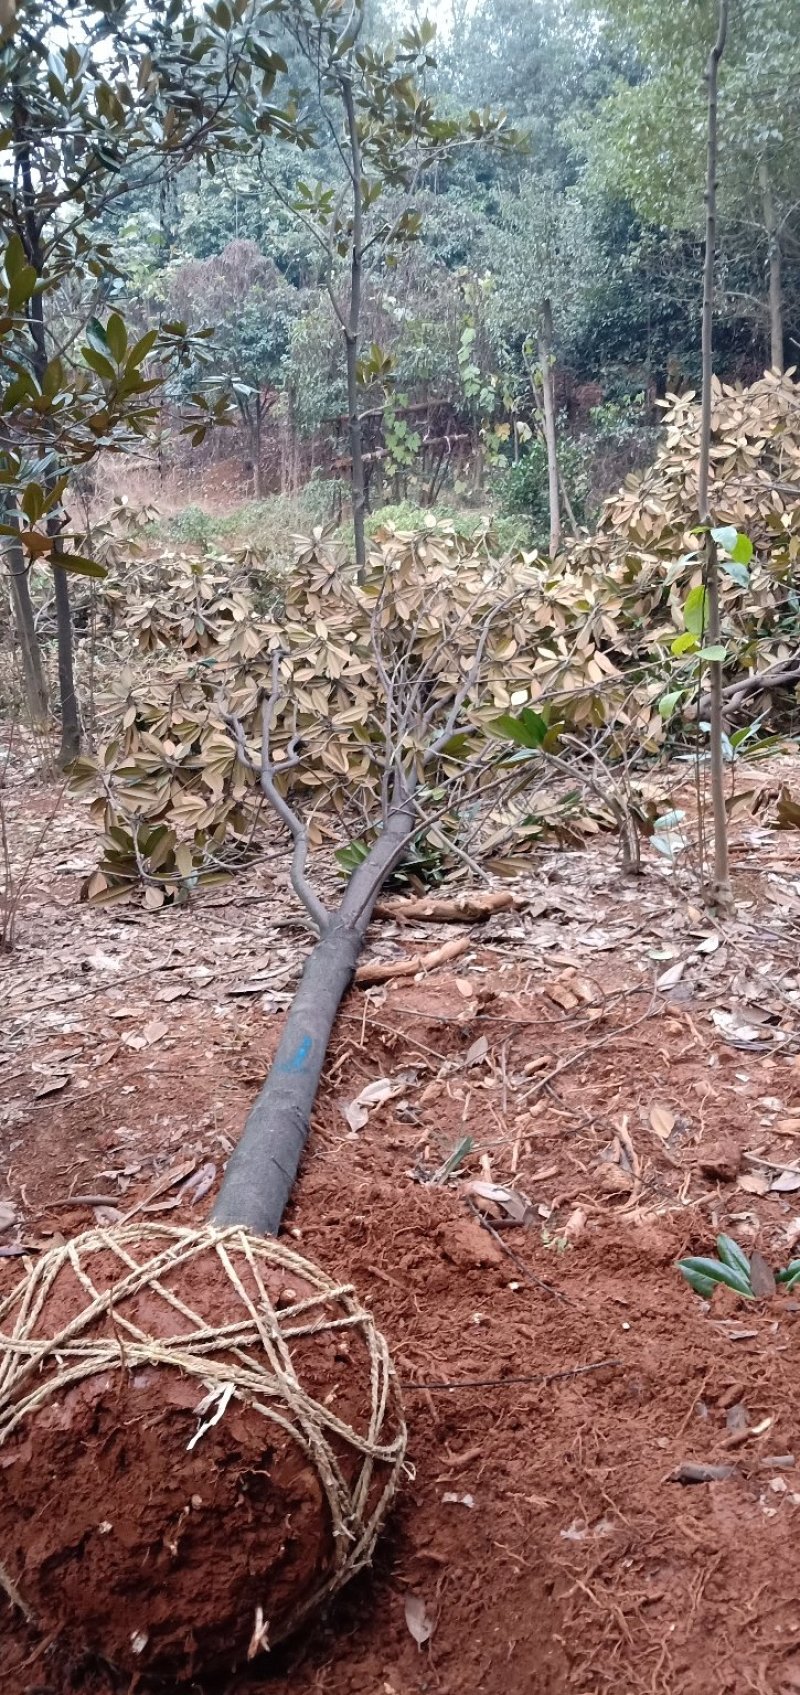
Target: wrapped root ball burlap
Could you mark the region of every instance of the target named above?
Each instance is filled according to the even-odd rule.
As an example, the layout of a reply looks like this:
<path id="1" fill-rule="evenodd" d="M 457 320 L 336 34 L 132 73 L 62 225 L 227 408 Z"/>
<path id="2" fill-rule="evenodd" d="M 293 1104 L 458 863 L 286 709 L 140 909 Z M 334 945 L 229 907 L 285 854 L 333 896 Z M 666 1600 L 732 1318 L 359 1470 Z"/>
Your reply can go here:
<path id="1" fill-rule="evenodd" d="M 280 1641 L 370 1559 L 378 1529 L 397 1486 L 405 1449 L 405 1428 L 386 1344 L 352 1294 L 284 1245 L 237 1228 L 189 1230 L 133 1225 L 90 1232 L 46 1254 L 0 1306 L 0 1581 L 14 1603 L 67 1652 L 94 1652 L 120 1667 L 182 1681 L 200 1670 L 230 1669 Z"/>

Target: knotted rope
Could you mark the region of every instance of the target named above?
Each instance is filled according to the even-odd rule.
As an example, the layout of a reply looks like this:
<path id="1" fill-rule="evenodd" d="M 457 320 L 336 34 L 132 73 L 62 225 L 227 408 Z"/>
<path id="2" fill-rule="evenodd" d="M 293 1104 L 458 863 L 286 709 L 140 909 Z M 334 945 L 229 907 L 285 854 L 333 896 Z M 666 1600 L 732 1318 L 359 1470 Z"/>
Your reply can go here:
<path id="1" fill-rule="evenodd" d="M 163 1366 L 199 1380 L 207 1391 L 199 1411 L 216 1402 L 217 1410 L 205 1429 L 222 1417 L 229 1400 L 235 1397 L 281 1428 L 304 1450 L 322 1482 L 332 1520 L 334 1569 L 285 1625 L 284 1635 L 370 1561 L 380 1526 L 398 1485 L 407 1441 L 387 1346 L 370 1313 L 359 1305 L 350 1286 L 338 1284 L 279 1240 L 254 1236 L 241 1227 L 187 1229 L 142 1223 L 90 1231 L 47 1252 L 0 1306 L 0 1449 L 27 1418 L 67 1388 L 102 1373 Z M 306 1390 L 298 1377 L 291 1348 L 295 1340 L 327 1332 L 357 1333 L 366 1348 L 369 1365 L 369 1415 L 361 1434 Z M 174 1272 L 211 1253 L 220 1264 L 242 1310 L 240 1318 L 212 1326 L 186 1303 L 173 1287 Z M 56 1281 L 70 1271 L 86 1295 L 86 1305 L 55 1334 L 39 1334 Z M 155 1336 L 142 1329 L 125 1308 L 142 1292 L 153 1293 L 184 1321 L 180 1334 Z M 276 1308 L 266 1282 L 275 1270 L 303 1280 L 313 1293 Z M 101 1252 L 119 1260 L 119 1275 L 100 1289 L 91 1275 L 92 1257 Z M 0 1566 L 0 1584 L 14 1604 L 31 1617 L 18 1583 Z M 351 1482 L 345 1477 L 334 1443 L 360 1457 Z M 376 1466 L 383 1472 L 376 1498 L 372 1488 Z M 389 1413 L 395 1433 L 385 1433 Z M 256 1290 L 255 1298 L 245 1285 L 245 1277 Z"/>

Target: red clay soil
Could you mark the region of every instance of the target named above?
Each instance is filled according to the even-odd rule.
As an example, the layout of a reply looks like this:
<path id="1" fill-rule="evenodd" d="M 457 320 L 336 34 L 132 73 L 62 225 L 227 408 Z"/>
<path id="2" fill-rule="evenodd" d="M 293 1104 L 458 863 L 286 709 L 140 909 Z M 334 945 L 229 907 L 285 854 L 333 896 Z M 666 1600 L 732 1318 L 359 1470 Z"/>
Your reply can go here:
<path id="1" fill-rule="evenodd" d="M 630 896 L 611 880 L 597 895 L 587 859 L 571 894 L 578 918 L 537 916 L 522 934 L 517 916 L 449 973 L 392 988 L 382 1001 L 352 994 L 339 1020 L 306 1158 L 286 1224 L 301 1252 L 355 1287 L 388 1339 L 403 1386 L 409 1429 L 409 1474 L 370 1573 L 358 1578 L 313 1631 L 212 1687 L 222 1695 L 607 1695 L 792 1695 L 800 1690 L 800 1613 L 796 1552 L 800 1522 L 800 1306 L 790 1294 L 741 1305 L 726 1293 L 706 1307 L 674 1270 L 681 1251 L 709 1252 L 720 1228 L 784 1264 L 798 1238 L 800 1071 L 796 1055 L 796 936 L 778 935 L 786 967 L 765 951 L 780 922 L 772 915 L 762 938 L 744 929 L 724 945 L 653 876 Z M 93 964 L 66 1022 L 30 1024 L 10 1058 L 3 1165 L 18 1224 L 0 1243 L 38 1245 L 85 1228 L 108 1199 L 165 1210 L 170 1222 L 190 1223 L 205 1211 L 179 1183 L 184 1171 L 222 1165 L 274 1050 L 281 1018 L 252 999 L 226 1021 L 224 991 L 187 981 L 185 998 L 167 1001 L 160 985 L 178 980 L 170 943 L 191 943 L 239 920 L 234 901 L 219 918 L 210 905 L 151 927 L 82 914 L 86 942 L 74 941 L 75 906 L 62 907 L 72 959 L 116 934 L 157 954 L 151 982 L 138 954 L 115 999 Z M 64 1661 L 24 1630 L 10 1605 L 0 1610 L 2 1695 L 150 1695 L 149 1687 L 96 1664 Z M 515 1185 L 532 1203 L 522 1224 L 474 1217 L 467 1178 Z M 395 1093 L 354 1130 L 345 1115 L 366 1082 L 391 1077 Z M 475 1142 L 454 1183 L 428 1181 L 467 1134 Z M 154 999 L 166 1033 L 127 1047 L 121 1032 L 152 1016 Z M 745 1004 L 759 1029 L 743 1037 L 711 1016 Z M 674 987 L 653 990 L 673 943 L 686 968 Z M 609 932 L 625 900 L 630 935 L 623 948 Z M 550 922 L 565 936 L 527 963 Z M 759 1180 L 786 1166 L 783 1189 Z M 5 1288 L 21 1262 L 0 1261 Z M 33 947 L 32 913 L 19 949 Z"/>
<path id="2" fill-rule="evenodd" d="M 64 1355 L 54 1350 L 19 1385 L 19 1398 L 44 1389 L 47 1398 L 15 1428 L 0 1449 L 0 1543 L 4 1568 L 61 1660 L 89 1644 L 129 1675 L 146 1667 L 175 1683 L 189 1678 L 199 1665 L 207 1672 L 246 1663 L 261 1619 L 274 1647 L 337 1574 L 346 1544 L 336 1539 L 323 1482 L 302 1440 L 303 1424 L 290 1404 L 275 1402 L 281 1423 L 236 1396 L 197 1441 L 207 1348 L 202 1345 L 200 1375 L 141 1359 L 121 1370 L 102 1369 L 65 1388 L 58 1383 Z M 242 1326 L 248 1311 L 213 1249 L 171 1266 L 163 1261 L 170 1239 L 136 1238 L 125 1247 L 125 1262 L 102 1245 L 110 1238 L 93 1234 L 75 1243 L 81 1273 L 99 1293 L 122 1284 L 112 1307 L 73 1332 L 92 1299 L 65 1260 L 48 1289 L 31 1335 L 47 1341 L 70 1329 L 84 1347 L 121 1341 L 124 1355 L 132 1348 L 130 1325 L 142 1336 L 171 1340 L 169 1353 L 226 1325 Z M 367 1441 L 374 1399 L 370 1353 L 364 1328 L 340 1294 L 324 1297 L 298 1272 L 264 1263 L 260 1268 L 293 1369 L 305 1395 Z M 359 1446 L 328 1430 L 328 1447 L 350 1492 L 367 1464 Z M 253 1360 L 258 1370 L 261 1348 L 239 1341 L 234 1355 L 217 1346 L 212 1357 L 225 1382 Z M 370 1469 L 363 1521 L 368 1523 L 391 1479 L 380 1460 Z M 245 1255 L 228 1245 L 237 1277 L 253 1303 L 260 1305 L 260 1290 Z M 130 1267 L 160 1256 L 155 1284 L 125 1293 Z M 379 1439 L 391 1443 L 401 1428 L 392 1391 Z M 4 1328 L 12 1328 L 20 1307 L 16 1302 Z"/>
<path id="3" fill-rule="evenodd" d="M 788 1297 L 741 1312 L 707 1313 L 672 1270 L 675 1255 L 693 1241 L 690 1220 L 638 1223 L 625 1215 L 590 1224 L 572 1249 L 543 1243 L 540 1230 L 505 1231 L 501 1244 L 466 1213 L 462 1196 L 411 1181 L 394 1155 L 394 1175 L 386 1176 L 385 1131 L 371 1145 L 310 1153 L 291 1220 L 305 1253 L 355 1285 L 389 1338 L 405 1388 L 412 1471 L 372 1573 L 337 1602 L 330 1616 L 270 1671 L 219 1685 L 230 1692 L 345 1695 L 491 1695 L 501 1682 L 506 1695 L 621 1695 L 757 1690 L 782 1695 L 800 1688 L 800 1634 L 795 1551 L 800 1468 L 787 1458 L 798 1448 L 797 1304 Z M 3 1657 L 7 1695 L 95 1695 L 130 1686 L 93 1667 L 55 1665 L 14 1627 L 8 1609 Z M 723 1480 L 684 1486 L 672 1476 L 685 1462 L 730 1464 L 733 1472 Z M 409 1601 L 433 1630 L 419 1647 L 405 1620 Z"/>

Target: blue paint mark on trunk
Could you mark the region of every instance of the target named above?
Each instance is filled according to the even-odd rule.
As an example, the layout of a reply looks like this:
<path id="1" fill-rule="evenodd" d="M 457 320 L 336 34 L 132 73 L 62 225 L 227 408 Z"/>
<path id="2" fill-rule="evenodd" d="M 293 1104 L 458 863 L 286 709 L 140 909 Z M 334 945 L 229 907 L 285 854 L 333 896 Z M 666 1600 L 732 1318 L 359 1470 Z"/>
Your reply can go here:
<path id="1" fill-rule="evenodd" d="M 313 1043 L 312 1038 L 308 1035 L 304 1035 L 300 1040 L 294 1052 L 287 1059 L 279 1061 L 274 1067 L 275 1071 L 284 1074 L 297 1074 L 305 1069 L 312 1051 Z"/>

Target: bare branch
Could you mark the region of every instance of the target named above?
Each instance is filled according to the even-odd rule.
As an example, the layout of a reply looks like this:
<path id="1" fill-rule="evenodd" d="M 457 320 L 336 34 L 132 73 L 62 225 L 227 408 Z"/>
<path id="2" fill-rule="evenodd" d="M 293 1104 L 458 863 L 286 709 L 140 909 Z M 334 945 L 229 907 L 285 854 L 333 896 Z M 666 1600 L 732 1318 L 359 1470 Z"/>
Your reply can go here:
<path id="1" fill-rule="evenodd" d="M 284 796 L 280 794 L 275 782 L 275 768 L 271 762 L 270 743 L 273 716 L 279 693 L 280 650 L 272 655 L 272 678 L 270 696 L 262 702 L 262 742 L 260 766 L 256 765 L 246 746 L 244 727 L 237 717 L 223 712 L 224 720 L 234 735 L 239 759 L 246 768 L 258 775 L 262 791 L 275 812 L 289 831 L 294 845 L 290 876 L 294 891 L 322 936 L 330 924 L 330 915 L 307 879 L 306 866 L 309 842 L 307 829 Z M 300 762 L 293 740 L 283 765 L 284 770 L 293 768 Z"/>

